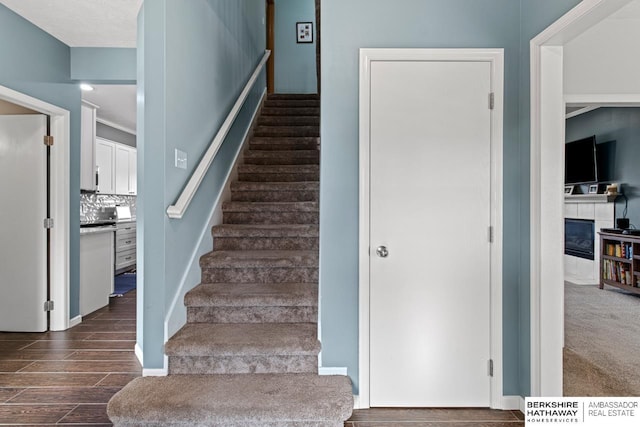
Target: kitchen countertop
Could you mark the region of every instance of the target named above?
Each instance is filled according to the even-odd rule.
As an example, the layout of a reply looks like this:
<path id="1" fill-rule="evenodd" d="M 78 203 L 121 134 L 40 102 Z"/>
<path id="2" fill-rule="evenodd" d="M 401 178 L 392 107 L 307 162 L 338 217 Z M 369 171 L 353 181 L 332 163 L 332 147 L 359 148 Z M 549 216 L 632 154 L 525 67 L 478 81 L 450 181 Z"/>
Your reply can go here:
<path id="1" fill-rule="evenodd" d="M 81 227 L 80 230 L 80 235 L 94 234 L 101 233 L 113 232 L 117 229 L 115 225 L 104 225 L 106 226 L 90 227 Z"/>

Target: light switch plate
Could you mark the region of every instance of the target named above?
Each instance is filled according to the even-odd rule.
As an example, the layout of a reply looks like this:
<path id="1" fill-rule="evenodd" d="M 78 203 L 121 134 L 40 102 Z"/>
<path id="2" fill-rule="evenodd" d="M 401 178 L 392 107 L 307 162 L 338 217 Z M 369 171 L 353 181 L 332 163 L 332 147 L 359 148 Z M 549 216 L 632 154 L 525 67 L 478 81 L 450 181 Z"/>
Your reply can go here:
<path id="1" fill-rule="evenodd" d="M 187 153 L 182 151 L 178 149 L 175 149 L 175 167 L 181 169 L 186 169 L 187 167 Z"/>

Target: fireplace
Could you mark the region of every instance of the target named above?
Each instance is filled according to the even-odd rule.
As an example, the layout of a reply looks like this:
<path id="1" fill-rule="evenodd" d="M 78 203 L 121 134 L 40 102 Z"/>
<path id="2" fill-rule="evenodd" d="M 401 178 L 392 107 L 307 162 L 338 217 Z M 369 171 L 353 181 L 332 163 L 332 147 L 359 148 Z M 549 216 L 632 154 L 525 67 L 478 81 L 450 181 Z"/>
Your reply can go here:
<path id="1" fill-rule="evenodd" d="M 595 220 L 565 218 L 565 254 L 594 261 L 595 224 Z"/>

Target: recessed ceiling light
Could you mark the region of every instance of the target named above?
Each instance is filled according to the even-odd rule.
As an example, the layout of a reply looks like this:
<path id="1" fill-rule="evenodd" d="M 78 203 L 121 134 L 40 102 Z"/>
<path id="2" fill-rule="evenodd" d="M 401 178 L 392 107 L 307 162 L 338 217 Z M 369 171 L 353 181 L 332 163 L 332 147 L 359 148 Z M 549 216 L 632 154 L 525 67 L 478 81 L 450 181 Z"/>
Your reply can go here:
<path id="1" fill-rule="evenodd" d="M 81 83 L 80 86 L 81 90 L 86 91 L 92 91 L 95 89 L 90 85 L 85 83 Z"/>

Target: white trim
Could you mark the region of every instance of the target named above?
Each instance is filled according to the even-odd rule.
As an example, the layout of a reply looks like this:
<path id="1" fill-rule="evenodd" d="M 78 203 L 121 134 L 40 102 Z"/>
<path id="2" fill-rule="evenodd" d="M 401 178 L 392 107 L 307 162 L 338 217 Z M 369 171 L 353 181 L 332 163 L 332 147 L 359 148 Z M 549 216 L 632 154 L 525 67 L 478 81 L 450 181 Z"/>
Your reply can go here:
<path id="1" fill-rule="evenodd" d="M 100 108 L 99 106 L 88 101 L 83 99 L 81 99 L 81 103 L 86 105 L 97 110 L 97 109 L 101 109 Z"/>
<path id="2" fill-rule="evenodd" d="M 212 226 L 222 224 L 222 203 L 229 198 L 231 181 L 237 176 L 237 167 L 242 158 L 241 154 L 244 150 L 249 140 L 248 136 L 255 125 L 258 116 L 261 110 L 266 94 L 266 87 L 262 93 L 261 98 L 256 107 L 253 113 L 250 124 L 245 131 L 243 137 L 243 141 L 238 148 L 234 156 L 234 163 L 227 173 L 223 190 L 219 193 L 210 212 L 208 220 L 201 231 L 198 241 L 193 250 L 188 264 L 181 278 L 178 289 L 172 301 L 164 321 L 164 338 L 165 342 L 181 328 L 186 320 L 179 314 L 185 312 L 177 308 L 183 306 L 184 296 L 188 290 L 185 286 L 192 286 L 187 281 L 190 271 L 195 268 L 200 270 L 199 261 L 204 238 L 211 233 Z"/>
<path id="3" fill-rule="evenodd" d="M 136 130 L 117 124 L 111 121 L 106 120 L 98 117 L 96 117 L 96 122 L 116 129 L 133 135 L 135 136 L 136 134 Z"/>
<path id="4" fill-rule="evenodd" d="M 339 375 L 343 376 L 347 376 L 348 372 L 347 367 L 319 367 L 318 370 L 318 375 L 323 376 Z"/>
<path id="5" fill-rule="evenodd" d="M 167 376 L 168 374 L 168 370 L 164 368 L 160 368 L 162 369 L 143 369 L 142 372 L 142 376 L 145 377 L 158 377 Z"/>
<path id="6" fill-rule="evenodd" d="M 429 60 L 484 61 L 492 63 L 492 87 L 495 99 L 494 114 L 492 114 L 491 168 L 491 224 L 494 230 L 495 237 L 491 252 L 491 356 L 494 362 L 494 376 L 491 380 L 491 407 L 499 407 L 502 399 L 503 375 L 502 344 L 502 293 L 503 199 L 503 137 L 504 49 L 360 49 L 360 84 L 359 133 L 360 137 L 359 176 L 359 353 L 359 389 L 358 405 L 362 408 L 368 408 L 370 404 L 370 369 L 369 362 L 370 352 L 369 329 L 370 322 L 369 301 L 370 294 L 369 257 L 369 236 L 370 224 L 369 219 L 370 193 L 369 169 L 370 149 L 369 145 L 370 63 L 375 60 Z"/>
<path id="7" fill-rule="evenodd" d="M 579 108 L 579 109 L 565 115 L 565 119 L 569 119 L 595 110 L 601 107 L 597 106 L 588 106 L 586 107 Z"/>
<path id="8" fill-rule="evenodd" d="M 271 53 L 267 49 L 262 59 L 256 68 L 230 112 L 202 158 L 176 202 L 167 208 L 167 215 L 173 219 L 181 219 L 198 189 L 216 154 L 228 133 L 234 121 L 261 72 Z"/>
<path id="9" fill-rule="evenodd" d="M 64 109 L 0 85 L 0 98 L 13 103 L 50 116 L 51 133 L 55 140 L 55 144 L 51 151 L 51 190 L 50 199 L 52 216 L 55 221 L 55 226 L 51 232 L 51 297 L 55 304 L 55 309 L 51 313 L 50 330 L 55 331 L 65 330 L 69 328 L 70 321 L 69 316 L 69 193 L 70 179 L 69 175 L 70 161 L 70 112 Z"/>
<path id="10" fill-rule="evenodd" d="M 134 347 L 135 356 L 142 367 L 143 364 L 143 359 L 144 361 L 143 353 L 142 349 L 138 343 L 136 343 Z"/>
<path id="11" fill-rule="evenodd" d="M 568 94 L 564 96 L 565 102 L 570 106 L 579 106 L 583 105 L 597 108 L 602 107 L 637 107 L 640 102 L 640 93 L 628 94 Z"/>
<path id="12" fill-rule="evenodd" d="M 561 245 L 562 233 L 557 233 L 562 221 L 562 207 L 564 199 L 561 195 L 563 170 L 556 170 L 563 155 L 558 141 L 564 142 L 564 122 L 565 110 L 557 111 L 557 99 L 563 108 L 566 100 L 588 102 L 593 98 L 563 97 L 562 88 L 562 46 L 598 22 L 633 0 L 584 0 L 537 36 L 530 41 L 531 117 L 530 223 L 530 246 L 531 368 L 531 396 L 562 396 L 562 344 L 563 304 L 562 283 L 564 271 L 562 252 L 555 249 Z"/>
<path id="13" fill-rule="evenodd" d="M 69 328 L 71 328 L 78 325 L 82 323 L 82 317 L 83 316 L 79 315 L 69 320 Z"/>
<path id="14" fill-rule="evenodd" d="M 501 400 L 500 406 L 499 406 L 494 409 L 507 410 L 518 410 L 523 411 L 525 402 L 523 397 L 519 396 L 503 396 Z"/>
<path id="15" fill-rule="evenodd" d="M 353 409 L 368 409 L 366 408 L 361 406 L 360 401 L 360 396 L 358 395 L 353 395 L 353 403 L 354 401 Z"/>

